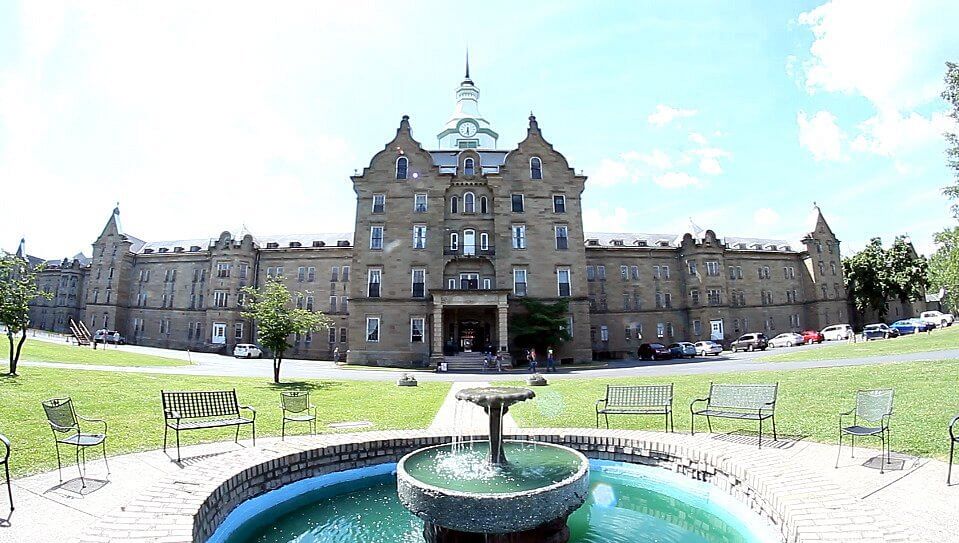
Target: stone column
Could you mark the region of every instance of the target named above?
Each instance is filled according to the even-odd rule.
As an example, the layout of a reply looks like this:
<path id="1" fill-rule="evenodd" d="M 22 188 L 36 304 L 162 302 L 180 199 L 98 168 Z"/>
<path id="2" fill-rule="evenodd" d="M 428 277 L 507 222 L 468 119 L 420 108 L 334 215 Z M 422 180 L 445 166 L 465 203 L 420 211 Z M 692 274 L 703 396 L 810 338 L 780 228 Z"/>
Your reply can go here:
<path id="1" fill-rule="evenodd" d="M 433 345 L 431 359 L 434 364 L 444 361 L 443 321 L 443 307 L 442 302 L 439 302 L 434 299 L 433 309 L 432 344 Z"/>
<path id="2" fill-rule="evenodd" d="M 508 351 L 508 326 L 507 321 L 508 307 L 508 303 L 504 298 L 498 302 L 497 308 L 498 318 L 498 327 L 497 332 L 500 352 Z"/>

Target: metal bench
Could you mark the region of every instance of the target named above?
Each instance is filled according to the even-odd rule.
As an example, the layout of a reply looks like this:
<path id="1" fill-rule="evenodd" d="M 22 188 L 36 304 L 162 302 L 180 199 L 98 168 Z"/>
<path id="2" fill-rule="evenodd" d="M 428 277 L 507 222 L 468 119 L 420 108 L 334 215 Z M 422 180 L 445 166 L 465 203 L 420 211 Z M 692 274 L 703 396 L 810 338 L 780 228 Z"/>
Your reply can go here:
<path id="1" fill-rule="evenodd" d="M 161 391 L 164 419 L 164 451 L 166 451 L 168 429 L 174 429 L 176 433 L 177 451 L 177 461 L 181 461 L 179 435 L 180 431 L 232 426 L 236 427 L 235 443 L 238 443 L 239 430 L 242 425 L 250 424 L 255 447 L 255 409 L 250 406 L 239 406 L 235 389 L 226 391 Z M 252 418 L 241 417 L 240 409 L 250 410 Z"/>
<path id="2" fill-rule="evenodd" d="M 717 384 L 711 383 L 709 397 L 693 400 L 690 405 L 691 417 L 691 434 L 695 433 L 694 420 L 697 415 L 706 417 L 709 430 L 711 434 L 711 417 L 758 421 L 759 427 L 759 445 L 761 449 L 763 423 L 764 419 L 770 419 L 772 423 L 774 441 L 778 440 L 775 423 L 774 413 L 778 389 L 778 384 Z M 696 403 L 706 402 L 705 408 L 696 410 Z"/>
<path id="3" fill-rule="evenodd" d="M 608 430 L 609 422 L 608 415 L 664 415 L 667 433 L 673 430 L 673 414 L 672 410 L 673 392 L 673 384 L 668 385 L 616 386 L 607 385 L 605 398 L 596 401 L 595 407 L 596 413 L 596 425 L 598 429 L 600 415 L 604 416 Z"/>
<path id="4" fill-rule="evenodd" d="M 951 485 L 951 476 L 956 442 L 959 443 L 959 415 L 956 415 L 949 424 L 950 450 L 947 479 L 947 485 Z"/>

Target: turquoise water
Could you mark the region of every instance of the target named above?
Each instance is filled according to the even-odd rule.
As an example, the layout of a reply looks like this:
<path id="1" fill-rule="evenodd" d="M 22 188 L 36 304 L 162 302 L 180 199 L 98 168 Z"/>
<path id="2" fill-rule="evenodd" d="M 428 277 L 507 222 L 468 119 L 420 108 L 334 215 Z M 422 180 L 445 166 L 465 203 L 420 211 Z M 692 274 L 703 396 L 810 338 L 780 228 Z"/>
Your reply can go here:
<path id="1" fill-rule="evenodd" d="M 421 450 L 408 457 L 405 463 L 406 470 L 414 478 L 429 485 L 450 490 L 475 493 L 512 493 L 545 487 L 569 478 L 579 471 L 583 459 L 568 449 L 549 445 L 509 441 L 503 442 L 503 450 L 508 462 L 502 466 L 492 466 L 488 464 L 489 441 L 477 441 L 465 444 L 454 453 L 452 445 L 433 447 Z"/>
<path id="2" fill-rule="evenodd" d="M 763 543 L 774 540 L 747 510 L 717 489 L 659 469 L 611 462 L 590 461 L 590 494 L 585 504 L 570 517 L 571 543 Z M 232 514 L 211 539 L 210 543 L 422 543 L 422 521 L 407 511 L 396 496 L 395 472 L 388 471 L 390 466 L 354 470 L 354 476 L 335 474 L 334 482 L 301 493 L 293 497 L 265 495 L 245 503 Z"/>

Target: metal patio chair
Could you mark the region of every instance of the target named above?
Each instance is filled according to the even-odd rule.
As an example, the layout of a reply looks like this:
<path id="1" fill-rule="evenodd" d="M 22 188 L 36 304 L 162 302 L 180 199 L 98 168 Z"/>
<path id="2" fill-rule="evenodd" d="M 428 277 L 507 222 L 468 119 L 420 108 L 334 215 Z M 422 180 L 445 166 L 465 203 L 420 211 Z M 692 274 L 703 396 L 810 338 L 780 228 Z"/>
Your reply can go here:
<path id="1" fill-rule="evenodd" d="M 838 468 L 843 436 L 847 435 L 851 437 L 852 443 L 852 455 L 854 458 L 855 442 L 855 437 L 880 437 L 882 446 L 880 469 L 880 473 L 884 473 L 884 466 L 889 463 L 891 454 L 890 421 L 893 411 L 894 389 L 881 389 L 877 390 L 861 390 L 856 393 L 856 408 L 839 415 L 839 450 L 837 454 L 836 467 Z M 852 426 L 843 426 L 843 417 L 853 415 Z"/>
<path id="2" fill-rule="evenodd" d="M 5 471 L 5 479 L 7 487 L 11 513 L 14 509 L 12 493 L 12 487 L 9 468 L 9 459 L 11 452 L 11 447 L 10 442 L 6 436 L 0 434 L 0 442 L 4 447 L 5 451 L 3 456 L 0 460 L 0 464 L 3 464 Z"/>
<path id="3" fill-rule="evenodd" d="M 950 446 L 950 450 L 947 479 L 947 485 L 951 484 L 951 474 L 956 443 L 959 443 L 959 419 L 959 415 L 956 415 L 952 420 L 949 426 Z"/>
<path id="4" fill-rule="evenodd" d="M 281 408 L 282 412 L 281 439 L 285 439 L 285 426 L 287 422 L 307 422 L 310 426 L 313 435 L 316 435 L 316 407 L 309 402 L 309 391 L 290 391 L 288 392 L 281 392 Z"/>
<path id="5" fill-rule="evenodd" d="M 59 445 L 62 444 L 75 447 L 75 455 L 82 486 L 86 487 L 84 478 L 85 466 L 85 448 L 101 445 L 104 461 L 108 474 L 110 473 L 105 448 L 105 443 L 107 436 L 107 423 L 101 419 L 87 418 L 77 415 L 71 398 L 56 398 L 42 402 L 43 407 L 54 437 L 58 463 L 58 473 L 62 483 L 62 464 L 60 456 Z M 86 433 L 82 431 L 80 421 L 103 424 L 103 433 Z"/>

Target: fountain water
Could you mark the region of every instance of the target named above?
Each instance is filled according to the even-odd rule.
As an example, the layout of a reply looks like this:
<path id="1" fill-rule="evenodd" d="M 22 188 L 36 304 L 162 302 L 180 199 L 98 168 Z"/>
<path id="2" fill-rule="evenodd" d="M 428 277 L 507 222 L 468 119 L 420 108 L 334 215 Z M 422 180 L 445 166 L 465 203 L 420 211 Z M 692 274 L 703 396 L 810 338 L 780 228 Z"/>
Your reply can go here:
<path id="1" fill-rule="evenodd" d="M 503 439 L 503 418 L 511 405 L 535 397 L 530 389 L 510 387 L 486 387 L 460 390 L 455 398 L 482 406 L 489 418 L 489 436 L 487 440 L 464 443 L 462 436 L 454 436 L 454 443 L 417 450 L 401 459 L 397 466 L 397 487 L 400 500 L 407 509 L 424 520 L 424 536 L 429 543 L 565 543 L 569 538 L 566 518 L 584 503 L 588 492 L 588 461 L 581 453 L 566 447 L 535 442 Z"/>

